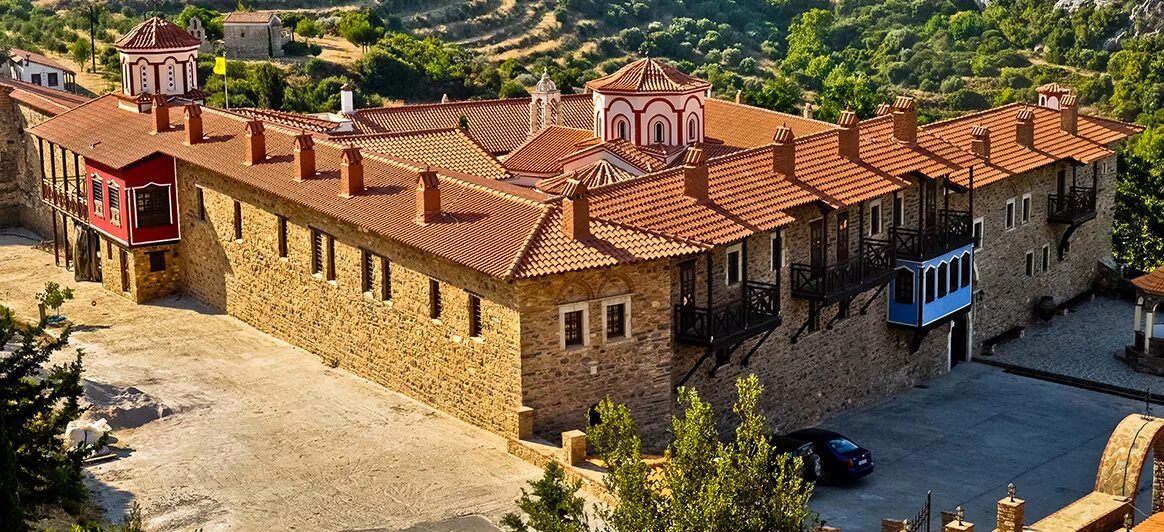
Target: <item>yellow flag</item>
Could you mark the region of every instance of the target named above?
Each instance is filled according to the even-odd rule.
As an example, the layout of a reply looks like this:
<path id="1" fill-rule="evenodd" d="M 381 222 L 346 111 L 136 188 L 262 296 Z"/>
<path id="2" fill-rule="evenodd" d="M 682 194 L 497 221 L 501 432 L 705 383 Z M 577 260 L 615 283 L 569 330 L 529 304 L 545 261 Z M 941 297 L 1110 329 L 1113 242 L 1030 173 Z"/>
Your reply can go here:
<path id="1" fill-rule="evenodd" d="M 226 58 L 222 56 L 215 57 L 215 64 L 213 69 L 213 73 L 220 75 L 226 75 Z"/>

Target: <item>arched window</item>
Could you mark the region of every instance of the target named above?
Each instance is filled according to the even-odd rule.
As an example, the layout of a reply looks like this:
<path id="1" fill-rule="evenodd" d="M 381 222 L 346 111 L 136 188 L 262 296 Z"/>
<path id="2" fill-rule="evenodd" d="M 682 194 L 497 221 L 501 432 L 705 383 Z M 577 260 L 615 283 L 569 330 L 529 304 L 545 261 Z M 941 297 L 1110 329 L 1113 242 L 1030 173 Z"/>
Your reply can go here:
<path id="1" fill-rule="evenodd" d="M 140 64 L 140 73 L 141 83 L 139 92 L 148 92 L 150 88 L 149 81 L 147 75 L 147 66 L 144 64 Z"/>
<path id="2" fill-rule="evenodd" d="M 615 127 L 617 138 L 625 140 L 629 140 L 628 129 L 628 124 L 625 118 L 618 117 L 615 121 Z"/>
<path id="3" fill-rule="evenodd" d="M 937 297 L 943 297 L 947 294 L 948 280 L 949 279 L 948 272 L 949 264 L 942 262 L 938 269 L 938 277 L 937 288 L 938 290 Z"/>
<path id="4" fill-rule="evenodd" d="M 913 271 L 907 268 L 900 268 L 896 271 L 894 283 L 894 298 L 895 302 L 903 304 L 914 304 L 914 275 Z"/>
<path id="5" fill-rule="evenodd" d="M 971 254 L 968 252 L 963 254 L 961 262 L 961 282 L 962 286 L 970 286 L 971 282 L 972 263 L 971 258 Z"/>
<path id="6" fill-rule="evenodd" d="M 689 119 L 688 126 L 688 140 L 692 142 L 696 141 L 698 139 L 697 132 L 697 121 L 694 116 Z"/>
<path id="7" fill-rule="evenodd" d="M 951 259 L 950 266 L 950 275 L 948 279 L 949 285 L 949 292 L 956 292 L 959 288 L 960 260 L 957 256 Z"/>
<path id="8" fill-rule="evenodd" d="M 664 137 L 664 126 L 662 122 L 656 122 L 654 126 L 654 142 L 660 144 L 665 142 Z"/>
<path id="9" fill-rule="evenodd" d="M 925 302 L 929 303 L 934 301 L 936 289 L 936 277 L 934 268 L 931 267 L 926 269 L 925 280 L 926 281 L 925 288 Z"/>

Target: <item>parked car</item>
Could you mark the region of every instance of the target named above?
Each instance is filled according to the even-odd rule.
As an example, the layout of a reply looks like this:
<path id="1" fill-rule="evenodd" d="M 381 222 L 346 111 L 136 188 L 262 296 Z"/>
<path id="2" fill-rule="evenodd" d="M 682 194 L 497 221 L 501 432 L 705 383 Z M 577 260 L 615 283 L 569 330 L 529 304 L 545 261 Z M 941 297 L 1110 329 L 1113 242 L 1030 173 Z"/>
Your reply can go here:
<path id="1" fill-rule="evenodd" d="M 802 476 L 806 482 L 816 482 L 822 472 L 821 459 L 817 454 L 812 443 L 804 440 L 781 436 L 776 436 L 771 439 L 771 443 L 775 451 L 783 453 L 791 457 L 798 457 L 802 459 L 803 463 Z"/>
<path id="2" fill-rule="evenodd" d="M 811 443 L 821 462 L 821 473 L 817 481 L 826 484 L 854 481 L 870 474 L 875 469 L 870 451 L 861 447 L 844 436 L 835 432 L 817 428 L 795 431 L 784 436 L 786 437 L 806 441 Z"/>

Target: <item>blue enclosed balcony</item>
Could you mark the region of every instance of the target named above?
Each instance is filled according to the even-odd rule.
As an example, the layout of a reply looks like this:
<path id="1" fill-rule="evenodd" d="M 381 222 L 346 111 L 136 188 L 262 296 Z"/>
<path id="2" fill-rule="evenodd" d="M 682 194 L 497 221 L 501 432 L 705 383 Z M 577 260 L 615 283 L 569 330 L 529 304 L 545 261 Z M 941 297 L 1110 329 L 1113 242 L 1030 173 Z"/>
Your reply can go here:
<path id="1" fill-rule="evenodd" d="M 972 300 L 973 254 L 971 242 L 925 260 L 898 259 L 893 281 L 890 285 L 888 320 L 889 324 L 925 330 L 944 322 L 949 318 L 968 309 Z"/>

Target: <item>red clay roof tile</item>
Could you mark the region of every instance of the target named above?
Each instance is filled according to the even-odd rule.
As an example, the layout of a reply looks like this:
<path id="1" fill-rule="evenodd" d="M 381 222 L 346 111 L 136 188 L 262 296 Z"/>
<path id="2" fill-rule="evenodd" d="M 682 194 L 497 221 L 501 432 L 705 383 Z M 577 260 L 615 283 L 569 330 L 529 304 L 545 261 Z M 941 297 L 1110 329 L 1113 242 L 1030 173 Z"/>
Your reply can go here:
<path id="1" fill-rule="evenodd" d="M 62 65 L 58 62 L 44 55 L 12 47 L 9 51 L 9 58 L 15 61 L 25 61 L 51 67 L 69 73 L 76 73 L 72 70 Z"/>
<path id="2" fill-rule="evenodd" d="M 10 78 L 0 77 L 0 87 L 7 87 L 10 91 L 10 97 L 15 100 L 51 115 L 58 114 L 89 101 L 88 97 L 28 83 Z"/>
<path id="3" fill-rule="evenodd" d="M 366 135 L 346 135 L 332 138 L 337 142 L 358 146 L 375 152 L 398 157 L 402 159 L 421 162 L 440 168 L 493 179 L 503 179 L 509 177 L 502 165 L 459 128 L 436 130 Z"/>
<path id="4" fill-rule="evenodd" d="M 660 93 L 683 93 L 710 89 L 710 84 L 703 80 L 686 74 L 671 66 L 652 58 L 644 58 L 633 62 L 606 76 L 587 82 L 585 86 L 595 91 L 608 92 Z"/>
<path id="5" fill-rule="evenodd" d="M 598 140 L 590 129 L 580 129 L 561 126 L 549 126 L 540 131 L 513 151 L 503 162 L 504 167 L 512 172 L 527 175 L 553 175 L 559 173 L 562 167 L 560 159 L 583 148 L 595 144 Z"/>
<path id="6" fill-rule="evenodd" d="M 122 50 L 153 50 L 194 48 L 202 43 L 186 31 L 175 24 L 159 17 L 154 17 L 137 25 L 114 43 L 115 47 Z"/>
<path id="7" fill-rule="evenodd" d="M 1164 265 L 1152 272 L 1136 278 L 1130 281 L 1139 289 L 1150 294 L 1157 295 L 1164 295 Z"/>

